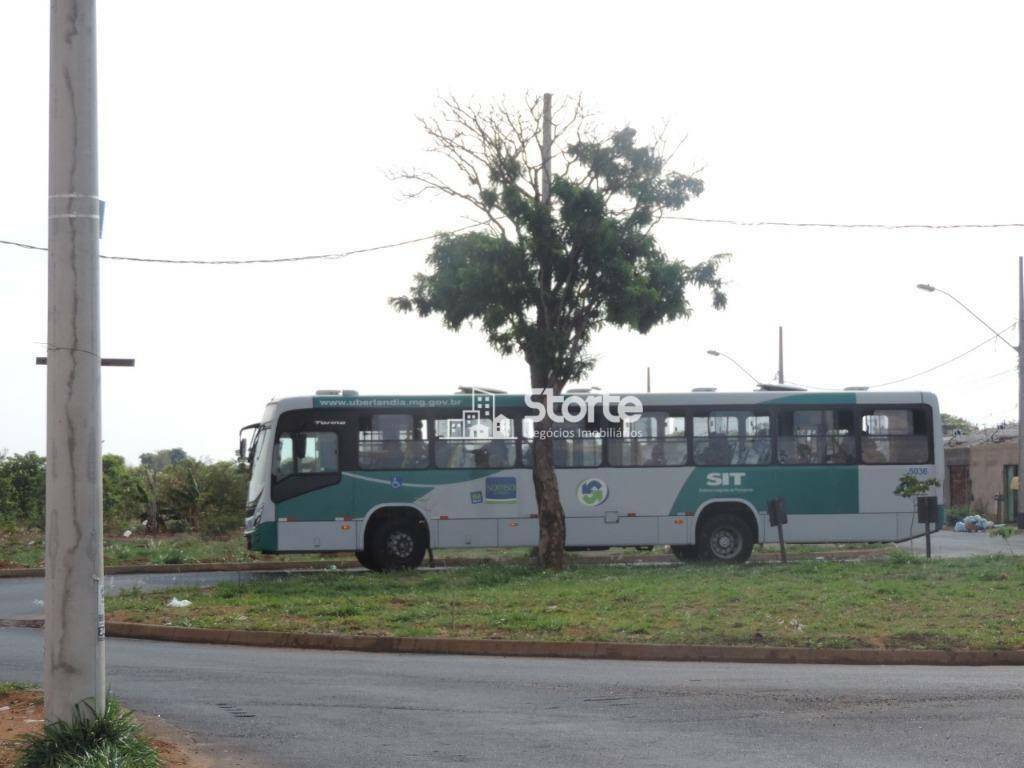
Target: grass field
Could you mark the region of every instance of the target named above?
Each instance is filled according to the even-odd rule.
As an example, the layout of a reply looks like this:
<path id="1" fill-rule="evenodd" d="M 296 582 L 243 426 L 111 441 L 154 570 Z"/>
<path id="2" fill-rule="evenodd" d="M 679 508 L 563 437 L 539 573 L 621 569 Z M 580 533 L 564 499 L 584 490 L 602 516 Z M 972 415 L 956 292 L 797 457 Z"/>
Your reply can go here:
<path id="1" fill-rule="evenodd" d="M 303 555 L 266 556 L 246 550 L 244 537 L 239 533 L 224 537 L 206 538 L 191 534 L 165 535 L 155 537 L 139 536 L 104 540 L 105 564 L 112 566 L 139 564 L 169 564 L 243 562 L 281 559 L 294 561 L 299 560 L 334 559 L 337 555 Z M 43 532 L 39 531 L 0 532 L 0 567 L 38 567 L 43 564 L 44 554 Z"/>
<path id="2" fill-rule="evenodd" d="M 185 626 L 398 636 L 733 644 L 827 647 L 874 647 L 998 649 L 1024 647 L 1024 559 L 1001 557 L 927 561 L 899 554 L 888 560 L 840 563 L 812 561 L 781 565 L 635 567 L 595 565 L 554 574 L 516 565 L 483 565 L 443 572 L 413 572 L 396 574 L 334 573 L 158 593 L 127 592 L 108 601 L 109 619 Z M 165 606 L 171 595 L 193 601 L 191 608 L 172 609 Z"/>

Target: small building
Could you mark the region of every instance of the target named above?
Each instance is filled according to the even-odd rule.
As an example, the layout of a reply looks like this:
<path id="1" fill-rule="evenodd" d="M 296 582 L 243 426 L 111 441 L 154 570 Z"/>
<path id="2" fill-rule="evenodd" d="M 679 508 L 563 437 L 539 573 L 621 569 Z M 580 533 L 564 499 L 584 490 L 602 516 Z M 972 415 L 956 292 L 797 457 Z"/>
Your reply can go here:
<path id="1" fill-rule="evenodd" d="M 953 434 L 945 439 L 945 480 L 942 491 L 944 503 L 948 513 L 954 510 L 982 515 L 995 522 L 1011 522 L 1016 520 L 1016 481 L 1018 458 L 1018 431 L 1016 425 L 1004 425 L 997 428 L 979 430 L 966 434 Z"/>

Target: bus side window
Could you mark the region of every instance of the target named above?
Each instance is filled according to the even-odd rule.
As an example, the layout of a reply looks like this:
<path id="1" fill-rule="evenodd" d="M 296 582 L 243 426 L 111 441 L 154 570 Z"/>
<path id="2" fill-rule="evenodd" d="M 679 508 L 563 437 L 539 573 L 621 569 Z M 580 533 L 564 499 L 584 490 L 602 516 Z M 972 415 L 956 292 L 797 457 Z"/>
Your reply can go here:
<path id="1" fill-rule="evenodd" d="M 693 416 L 693 421 L 695 464 L 709 466 L 767 464 L 771 462 L 771 430 L 770 417 L 766 414 L 749 411 L 717 411 L 709 414 Z"/>
<path id="2" fill-rule="evenodd" d="M 885 408 L 864 412 L 862 416 L 861 461 L 866 464 L 913 464 L 924 463 L 929 460 L 928 421 L 923 410 Z"/>
<path id="3" fill-rule="evenodd" d="M 272 474 L 275 480 L 281 480 L 290 475 L 295 473 L 295 467 L 292 446 L 293 448 L 291 435 L 284 434 L 279 436 L 274 448 L 274 454 L 272 468 Z"/>
<path id="4" fill-rule="evenodd" d="M 293 475 L 337 473 L 339 466 L 338 436 L 335 432 L 318 431 L 313 432 L 284 433 L 279 436 L 274 448 L 273 477 L 277 482 Z"/>
<path id="5" fill-rule="evenodd" d="M 425 419 L 416 419 L 410 414 L 373 414 L 359 416 L 358 451 L 358 464 L 361 469 L 377 470 L 394 469 L 422 469 L 429 467 L 429 443 L 427 439 L 427 423 Z"/>
<path id="6" fill-rule="evenodd" d="M 455 415 L 434 421 L 434 457 L 436 466 L 440 468 L 506 468 L 515 466 L 516 446 L 513 420 L 499 414 L 491 419 L 467 422 L 464 417 Z"/>
<path id="7" fill-rule="evenodd" d="M 853 412 L 848 410 L 797 410 L 779 412 L 778 461 L 782 464 L 838 464 L 855 463 L 855 439 L 853 435 Z"/>
<path id="8" fill-rule="evenodd" d="M 519 432 L 521 444 L 522 466 L 529 467 L 533 467 L 533 441 L 535 433 L 535 420 L 531 417 L 523 417 L 520 422 L 520 432 Z"/>

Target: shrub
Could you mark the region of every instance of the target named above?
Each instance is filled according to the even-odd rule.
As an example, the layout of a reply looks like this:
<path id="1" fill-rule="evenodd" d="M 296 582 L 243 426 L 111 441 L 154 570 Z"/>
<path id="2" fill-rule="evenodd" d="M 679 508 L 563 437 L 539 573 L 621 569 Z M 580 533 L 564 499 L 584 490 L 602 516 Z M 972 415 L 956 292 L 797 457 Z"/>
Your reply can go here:
<path id="1" fill-rule="evenodd" d="M 161 764 L 158 753 L 142 732 L 141 726 L 130 711 L 122 708 L 116 700 L 110 697 L 103 715 L 89 719 L 83 717 L 82 707 L 88 708 L 94 716 L 96 712 L 86 705 L 78 705 L 71 723 L 60 721 L 46 725 L 41 733 L 23 736 L 19 739 L 20 753 L 14 768 L 108 768 L 112 766 L 130 766 L 134 768 L 158 768 Z"/>

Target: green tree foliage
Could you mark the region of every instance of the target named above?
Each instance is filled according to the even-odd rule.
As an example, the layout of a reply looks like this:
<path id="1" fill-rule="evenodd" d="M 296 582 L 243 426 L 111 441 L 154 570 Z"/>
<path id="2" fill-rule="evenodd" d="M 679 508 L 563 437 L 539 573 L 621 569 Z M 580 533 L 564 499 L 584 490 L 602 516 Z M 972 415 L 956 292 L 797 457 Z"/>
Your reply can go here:
<path id="1" fill-rule="evenodd" d="M 958 430 L 965 434 L 978 430 L 978 426 L 964 418 L 952 414 L 942 413 L 941 418 L 943 433 L 948 435 Z"/>
<path id="2" fill-rule="evenodd" d="M 440 117 L 420 120 L 432 143 L 454 172 L 451 182 L 432 171 L 407 171 L 397 177 L 418 184 L 413 196 L 431 191 L 465 201 L 487 217 L 488 230 L 439 236 L 428 258 L 429 271 L 416 275 L 408 295 L 391 299 L 397 310 L 439 315 L 445 326 L 456 331 L 468 323 L 479 324 L 493 347 L 503 355 L 521 353 L 529 365 L 532 389 L 560 393 L 568 382 L 581 380 L 594 366 L 588 348 L 594 334 L 608 324 L 645 333 L 660 323 L 690 316 L 692 289 L 709 289 L 716 309 L 727 304 L 719 271 L 721 254 L 691 266 L 668 256 L 652 231 L 665 212 L 677 210 L 704 190 L 702 180 L 668 169 L 670 155 L 660 141 L 653 145 L 639 144 L 633 127 L 599 135 L 576 100 L 555 111 L 553 141 L 558 167 L 552 170 L 550 206 L 545 201 L 541 155 L 542 99 L 529 97 L 522 111 L 504 102 L 489 108 L 463 104 L 452 98 L 441 101 Z M 541 422 L 534 446 L 534 478 L 540 517 L 540 560 L 545 567 L 562 568 L 565 524 L 553 468 L 552 443 Z"/>
<path id="3" fill-rule="evenodd" d="M 0 523 L 12 525 L 42 528 L 45 517 L 45 459 L 32 451 L 26 453 L 9 455 L 0 452 Z"/>
<path id="4" fill-rule="evenodd" d="M 104 525 L 109 530 L 123 530 L 129 528 L 134 529 L 144 515 L 146 497 L 142 474 L 138 468 L 129 467 L 123 457 L 115 454 L 106 454 L 102 456 Z"/>
<path id="5" fill-rule="evenodd" d="M 247 471 L 232 461 L 210 462 L 192 458 L 179 448 L 143 454 L 139 466 L 129 466 L 121 455 L 107 454 L 102 457 L 104 521 L 107 533 L 118 533 L 127 529 L 135 531 L 148 516 L 151 508 L 155 513 L 153 532 L 179 532 L 220 533 L 241 526 L 248 476 Z M 45 522 L 45 458 L 30 452 L 24 454 L 0 455 L 0 526 L 43 529 Z"/>
<path id="6" fill-rule="evenodd" d="M 191 531 L 202 533 L 218 533 L 237 527 L 241 524 L 248 478 L 247 472 L 234 462 L 228 461 L 209 463 L 187 458 L 170 465 L 158 475 L 157 484 L 158 506 L 162 527 L 173 532 Z"/>
<path id="7" fill-rule="evenodd" d="M 184 461 L 189 458 L 187 453 L 182 448 L 174 448 L 170 449 L 163 449 L 155 452 L 142 454 L 139 458 L 141 466 L 151 469 L 158 472 Z"/>

